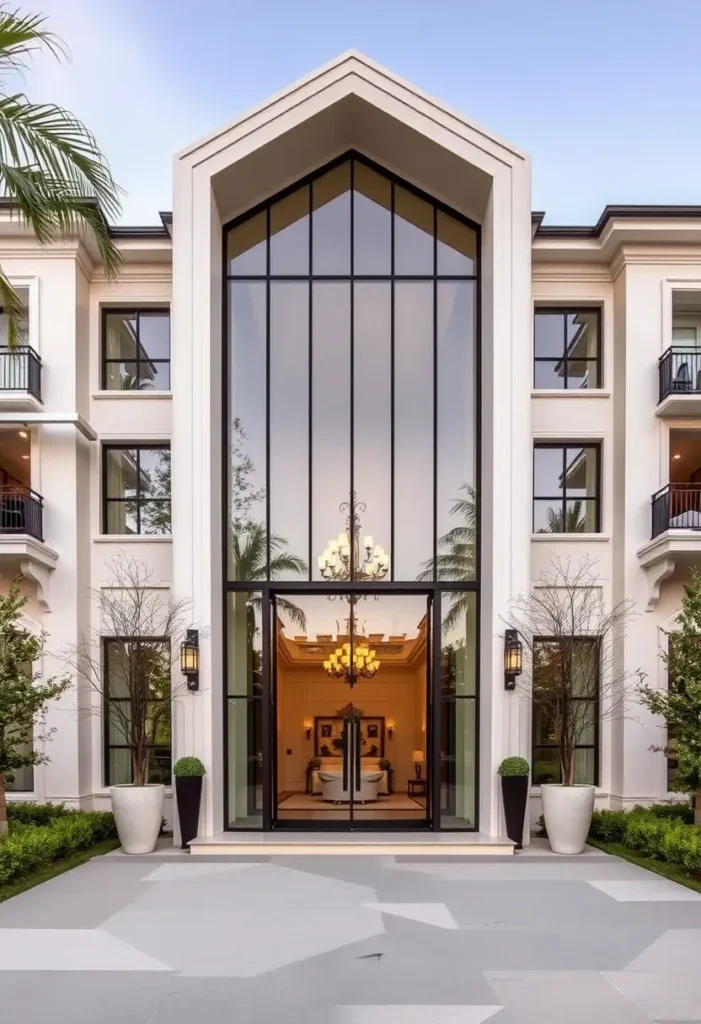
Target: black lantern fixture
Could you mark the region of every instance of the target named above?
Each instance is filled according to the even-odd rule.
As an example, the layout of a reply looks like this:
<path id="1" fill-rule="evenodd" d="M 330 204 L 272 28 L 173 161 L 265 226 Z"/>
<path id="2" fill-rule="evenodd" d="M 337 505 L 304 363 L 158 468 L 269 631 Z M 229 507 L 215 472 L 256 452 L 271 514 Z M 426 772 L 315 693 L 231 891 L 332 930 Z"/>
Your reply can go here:
<path id="1" fill-rule="evenodd" d="M 515 690 L 516 684 L 516 677 L 522 673 L 523 663 L 523 647 L 516 629 L 506 629 L 504 637 L 504 661 L 505 689 L 509 691 Z"/>
<path id="2" fill-rule="evenodd" d="M 199 690 L 199 671 L 200 667 L 199 634 L 197 629 L 187 629 L 185 638 L 180 647 L 180 668 L 187 681 L 187 688 L 190 692 Z"/>

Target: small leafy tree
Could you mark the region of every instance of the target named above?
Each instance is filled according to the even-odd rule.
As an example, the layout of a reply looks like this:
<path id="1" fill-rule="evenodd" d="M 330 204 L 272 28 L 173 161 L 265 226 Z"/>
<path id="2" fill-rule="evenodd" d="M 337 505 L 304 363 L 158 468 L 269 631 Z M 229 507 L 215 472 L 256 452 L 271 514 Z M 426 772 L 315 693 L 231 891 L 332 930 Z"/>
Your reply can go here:
<path id="1" fill-rule="evenodd" d="M 633 677 L 641 678 L 640 672 L 627 672 L 616 657 L 616 647 L 625 636 L 627 625 L 634 613 L 632 601 L 624 600 L 608 611 L 604 610 L 601 592 L 602 581 L 595 570 L 595 560 L 584 557 L 576 566 L 569 560 L 553 559 L 549 570 L 544 571 L 531 591 L 513 600 L 509 614 L 504 620 L 507 627 L 518 631 L 526 652 L 524 671 L 519 683 L 552 731 L 559 750 L 562 784 L 569 787 L 575 784 L 575 750 L 593 730 L 597 719 L 610 719 L 623 714 Z"/>
<path id="2" fill-rule="evenodd" d="M 668 738 L 664 745 L 655 745 L 651 749 L 677 760 L 677 772 L 670 785 L 673 790 L 695 795 L 695 822 L 701 825 L 701 572 L 692 569 L 689 582 L 685 585 L 681 612 L 677 618 L 678 630 L 668 633 L 668 649 L 659 654 L 668 669 L 668 690 L 657 689 L 649 685 L 641 685 L 638 690 L 641 703 L 652 712 L 665 720 Z"/>
<path id="3" fill-rule="evenodd" d="M 20 594 L 20 585 L 17 579 L 10 584 L 8 595 L 0 598 L 0 835 L 7 833 L 6 783 L 14 780 L 14 772 L 24 767 L 39 765 L 48 761 L 48 756 L 27 743 L 28 738 L 48 739 L 51 731 L 45 728 L 45 716 L 48 703 L 58 698 L 71 684 L 70 678 L 52 679 L 40 684 L 41 674 L 32 672 L 32 665 L 42 656 L 45 634 L 33 635 L 20 625 L 20 617 L 28 598 Z"/>
<path id="4" fill-rule="evenodd" d="M 89 705 L 88 712 L 108 716 L 113 730 L 130 753 L 133 784 L 144 787 L 149 781 L 149 757 L 151 748 L 160 745 L 164 737 L 169 737 L 172 705 L 185 688 L 184 684 L 174 685 L 171 679 L 172 669 L 178 660 L 180 644 L 190 623 L 191 601 L 164 594 L 155 581 L 152 573 L 144 563 L 122 554 L 107 562 L 108 578 L 106 586 L 92 592 L 98 625 L 92 633 L 66 652 L 66 661 L 88 681 L 93 691 L 100 696 L 99 706 Z M 109 674 L 105 665 L 108 649 L 105 640 L 111 649 L 112 660 Z"/>

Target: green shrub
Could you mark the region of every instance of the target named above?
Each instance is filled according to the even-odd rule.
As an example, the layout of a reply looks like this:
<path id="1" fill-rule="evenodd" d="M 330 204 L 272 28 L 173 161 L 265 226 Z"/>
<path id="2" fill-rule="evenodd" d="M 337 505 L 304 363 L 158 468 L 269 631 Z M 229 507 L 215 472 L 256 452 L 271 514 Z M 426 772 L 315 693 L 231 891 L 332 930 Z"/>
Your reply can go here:
<path id="1" fill-rule="evenodd" d="M 659 818 L 671 819 L 676 821 L 680 821 L 686 824 L 694 825 L 694 810 L 690 803 L 674 802 L 676 803 L 654 804 L 644 807 L 638 805 L 632 810 L 636 811 L 643 810 Z"/>
<path id="2" fill-rule="evenodd" d="M 187 756 L 179 759 L 175 764 L 173 768 L 173 777 L 203 777 L 206 773 L 205 767 L 199 758 L 191 756 Z"/>
<path id="3" fill-rule="evenodd" d="M 668 827 L 663 832 L 660 848 L 660 857 L 670 863 L 677 864 L 683 864 L 695 837 L 689 827 L 683 823 L 671 821 Z"/>
<path id="4" fill-rule="evenodd" d="M 501 763 L 498 769 L 498 775 L 504 777 L 520 777 L 529 776 L 530 768 L 528 761 L 524 758 L 517 756 L 512 756 L 504 759 Z"/>
<path id="5" fill-rule="evenodd" d="M 10 834 L 0 841 L 0 884 L 4 884 L 17 877 L 80 849 L 86 849 L 98 842 L 117 835 L 113 815 L 108 812 L 84 812 L 68 809 L 59 805 L 13 804 L 8 807 L 13 825 Z M 17 815 L 17 807 L 22 809 Z M 33 820 L 41 823 L 32 824 Z"/>
<path id="6" fill-rule="evenodd" d="M 606 842 L 621 843 L 624 839 L 629 814 L 621 810 L 604 810 L 593 811 L 590 829 L 590 836 Z"/>
<path id="7" fill-rule="evenodd" d="M 624 844 L 648 857 L 657 858 L 661 856 L 663 835 L 670 826 L 667 820 L 658 818 L 651 814 L 636 812 L 629 814 L 625 832 Z"/>

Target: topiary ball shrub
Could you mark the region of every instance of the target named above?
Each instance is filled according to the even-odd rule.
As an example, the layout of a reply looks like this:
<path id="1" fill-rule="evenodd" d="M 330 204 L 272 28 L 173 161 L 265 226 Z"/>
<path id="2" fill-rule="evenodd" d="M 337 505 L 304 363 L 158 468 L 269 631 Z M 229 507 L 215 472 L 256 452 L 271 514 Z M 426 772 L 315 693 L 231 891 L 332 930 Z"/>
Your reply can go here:
<path id="1" fill-rule="evenodd" d="M 498 769 L 498 775 L 502 777 L 521 777 L 528 776 L 530 771 L 530 767 L 528 762 L 525 758 L 517 756 L 512 756 L 504 759 Z"/>
<path id="2" fill-rule="evenodd" d="M 203 777 L 206 773 L 205 767 L 198 757 L 188 756 L 179 759 L 175 764 L 173 768 L 173 776 L 179 778 Z"/>

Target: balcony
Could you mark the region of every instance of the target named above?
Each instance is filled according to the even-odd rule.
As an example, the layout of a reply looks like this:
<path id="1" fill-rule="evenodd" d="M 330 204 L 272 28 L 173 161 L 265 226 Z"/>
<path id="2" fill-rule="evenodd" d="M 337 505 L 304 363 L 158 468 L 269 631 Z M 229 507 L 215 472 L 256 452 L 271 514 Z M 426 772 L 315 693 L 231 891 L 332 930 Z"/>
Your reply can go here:
<path id="1" fill-rule="evenodd" d="M 640 547 L 637 552 L 640 564 L 647 576 L 649 589 L 648 610 L 652 610 L 658 601 L 662 582 L 673 574 L 677 567 L 688 568 L 701 565 L 701 482 L 672 482 L 652 496 L 651 509 L 651 541 Z"/>
<path id="2" fill-rule="evenodd" d="M 701 415 L 701 348 L 691 346 L 673 345 L 664 352 L 658 361 L 659 393 L 657 416 L 694 416 Z"/>
<path id="3" fill-rule="evenodd" d="M 58 554 L 44 543 L 43 524 L 44 502 L 42 496 L 29 488 L 19 485 L 0 486 L 0 575 L 15 575 L 19 573 L 35 582 L 37 586 L 37 599 L 45 609 L 49 610 L 49 579 L 51 571 L 57 566 Z"/>
<path id="4" fill-rule="evenodd" d="M 0 346 L 0 408 L 23 410 L 42 409 L 41 379 L 42 375 L 42 362 L 35 350 L 29 346 L 20 346 L 11 351 L 7 346 Z"/>

